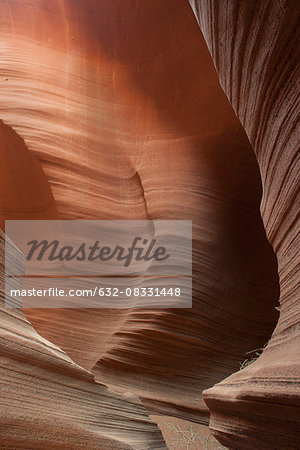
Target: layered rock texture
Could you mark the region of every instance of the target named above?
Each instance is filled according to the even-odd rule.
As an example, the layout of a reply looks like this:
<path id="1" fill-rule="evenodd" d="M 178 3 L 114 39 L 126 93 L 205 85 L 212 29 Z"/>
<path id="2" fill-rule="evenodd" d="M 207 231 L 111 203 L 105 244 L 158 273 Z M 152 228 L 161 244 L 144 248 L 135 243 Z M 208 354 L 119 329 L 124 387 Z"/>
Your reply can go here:
<path id="1" fill-rule="evenodd" d="M 215 62 L 215 67 L 189 3 L 184 0 L 121 0 L 10 0 L 0 3 L 0 96 L 1 220 L 8 219 L 193 219 L 193 308 L 184 310 L 60 310 L 34 309 L 25 311 L 26 319 L 18 312 L 3 311 L 5 343 L 2 354 L 6 385 L 0 416 L 3 443 L 21 448 L 164 448 L 163 438 L 135 394 L 140 397 L 149 412 L 208 424 L 209 412 L 201 392 L 237 371 L 247 351 L 264 346 L 278 321 L 279 288 L 275 250 L 278 257 L 282 308 L 273 338 L 257 362 L 206 392 L 205 400 L 212 413 L 211 426 L 223 443 L 235 448 L 270 448 L 282 425 L 293 435 L 296 427 L 297 316 L 296 293 L 296 191 L 294 142 L 296 134 L 294 84 L 296 55 L 293 51 L 293 7 L 279 2 L 244 2 L 238 7 L 235 1 L 192 4 Z M 267 238 L 259 210 L 262 193 L 260 171 L 263 182 L 262 212 Z M 10 416 L 12 401 L 18 422 Z M 21 438 L 19 425 L 28 430 Z M 21 341 L 15 350 L 15 333 Z M 15 393 L 27 391 L 23 399 Z"/>
<path id="2" fill-rule="evenodd" d="M 78 449 L 82 448 L 95 449 L 125 449 L 166 448 L 165 444 L 159 429 L 149 417 L 140 400 L 131 394 L 121 395 L 111 392 L 105 386 L 95 382 L 93 374 L 74 363 L 65 352 L 36 333 L 32 326 L 26 319 L 21 310 L 5 308 L 4 295 L 4 259 L 4 235 L 1 230 L 0 237 L 1 272 L 0 311 L 1 322 L 0 355 L 1 391 L 0 441 L 2 448 L 59 449 Z M 15 278 L 16 288 L 20 286 L 19 278 Z"/>
<path id="3" fill-rule="evenodd" d="M 300 371 L 299 280 L 299 64 L 299 20 L 300 6 L 298 1 L 252 1 L 246 2 L 218 0 L 214 2 L 198 0 L 191 2 L 220 77 L 220 82 L 244 128 L 255 151 L 260 168 L 263 186 L 261 212 L 268 239 L 277 255 L 280 284 L 280 317 L 271 339 L 258 360 L 243 370 L 231 376 L 204 393 L 205 400 L 211 411 L 210 425 L 220 440 L 231 448 L 279 448 L 300 448 Z"/>

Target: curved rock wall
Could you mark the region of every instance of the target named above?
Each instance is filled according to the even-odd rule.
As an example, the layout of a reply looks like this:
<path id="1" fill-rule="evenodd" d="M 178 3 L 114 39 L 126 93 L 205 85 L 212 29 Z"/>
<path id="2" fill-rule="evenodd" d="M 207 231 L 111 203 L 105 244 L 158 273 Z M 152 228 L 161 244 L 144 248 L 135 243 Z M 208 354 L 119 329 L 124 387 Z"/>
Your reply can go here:
<path id="1" fill-rule="evenodd" d="M 58 218 L 57 208 L 47 179 L 39 163 L 33 155 L 26 147 L 24 142 L 18 134 L 8 126 L 0 121 L 0 190 L 1 194 L 0 203 L 0 227 L 3 231 L 5 227 L 5 220 L 32 219 L 53 219 Z"/>
<path id="2" fill-rule="evenodd" d="M 11 0 L 0 5 L 4 22 L 1 29 L 2 57 L 1 76 L 7 78 L 1 85 L 2 104 L 0 116 L 18 132 L 40 163 L 50 183 L 61 218 L 119 219 L 192 219 L 194 224 L 194 308 L 186 311 L 26 311 L 27 316 L 41 334 L 64 349 L 77 362 L 90 370 L 93 366 L 98 379 L 123 390 L 131 389 L 139 393 L 154 411 L 162 411 L 207 422 L 207 410 L 201 399 L 201 391 L 236 370 L 248 349 L 262 346 L 276 323 L 277 313 L 274 308 L 278 294 L 275 257 L 267 243 L 258 210 L 261 189 L 258 168 L 248 140 L 220 86 L 210 57 L 189 6 L 185 1 L 157 0 L 149 2 L 124 0 L 117 5 L 112 1 L 29 1 Z"/>
<path id="3" fill-rule="evenodd" d="M 265 234 L 259 211 L 261 192 L 259 169 L 250 143 L 219 83 L 212 61 L 189 5 L 185 0 L 122 1 L 78 0 L 11 0 L 0 3 L 1 30 L 0 35 L 0 118 L 21 137 L 22 150 L 9 141 L 3 147 L 2 156 L 13 147 L 20 155 L 28 150 L 40 164 L 35 180 L 43 202 L 54 198 L 49 214 L 37 216 L 29 201 L 21 209 L 19 187 L 3 211 L 3 218 L 33 218 L 94 219 L 192 219 L 194 244 L 193 261 L 193 308 L 189 310 L 122 311 L 64 310 L 26 310 L 26 316 L 40 334 L 63 349 L 76 363 L 95 374 L 97 380 L 121 391 L 133 391 L 141 397 L 150 411 L 207 423 L 208 412 L 200 392 L 238 369 L 246 351 L 262 346 L 271 334 L 278 317 L 275 307 L 279 295 L 276 260 Z M 146 425 L 121 436 L 117 429 L 109 436 L 132 446 L 143 445 L 147 448 L 160 448 L 161 439 L 146 417 Z M 84 414 L 92 418 L 99 413 L 88 405 Z M 101 419 L 92 431 L 105 435 Z M 12 170 L 5 183 L 15 183 Z M 4 407 L 3 424 L 8 419 Z M 7 127 L 5 136 L 14 133 Z M 153 430 L 153 442 L 147 431 Z M 7 429 L 6 440 L 12 439 Z M 53 443 L 48 435 L 49 448 Z"/>
<path id="4" fill-rule="evenodd" d="M 0 229 L 0 317 L 1 321 L 0 342 L 1 406 L 0 419 L 0 443 L 2 448 L 59 449 L 79 449 L 83 448 L 96 449 L 141 449 L 149 448 L 166 449 L 165 443 L 158 427 L 150 420 L 144 407 L 139 399 L 132 395 L 123 396 L 110 391 L 103 385 L 95 382 L 93 374 L 74 363 L 65 352 L 36 333 L 32 326 L 25 318 L 22 311 L 5 307 L 4 280 L 4 234 Z M 16 289 L 21 287 L 16 277 L 15 282 Z"/>
<path id="5" fill-rule="evenodd" d="M 263 193 L 261 212 L 267 236 L 277 255 L 280 284 L 280 317 L 271 339 L 260 358 L 248 367 L 228 378 L 205 392 L 205 400 L 211 411 L 211 426 L 220 440 L 231 448 L 247 448 L 271 449 L 296 448 L 300 447 L 299 420 L 300 393 L 299 386 L 300 367 L 299 250 L 299 87 L 299 1 L 250 1 L 246 2 L 218 0 L 214 2 L 191 0 L 191 3 L 215 63 L 222 86 L 244 127 L 257 156 L 263 183 Z"/>

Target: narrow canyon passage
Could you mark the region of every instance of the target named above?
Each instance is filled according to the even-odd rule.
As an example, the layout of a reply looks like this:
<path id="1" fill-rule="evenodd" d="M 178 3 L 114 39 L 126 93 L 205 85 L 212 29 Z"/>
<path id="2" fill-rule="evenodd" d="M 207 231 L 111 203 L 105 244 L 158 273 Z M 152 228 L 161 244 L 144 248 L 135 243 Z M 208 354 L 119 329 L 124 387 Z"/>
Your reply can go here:
<path id="1" fill-rule="evenodd" d="M 212 59 L 190 5 L 184 0 L 153 0 L 149 2 L 126 0 L 120 2 L 88 0 L 46 0 L 30 1 L 12 0 L 0 5 L 2 24 L 0 35 L 2 63 L 0 69 L 0 118 L 5 123 L 0 125 L 1 193 L 5 194 L 9 186 L 15 187 L 1 201 L 1 219 L 145 219 L 189 219 L 193 221 L 193 308 L 182 310 L 91 310 L 26 309 L 25 315 L 39 334 L 63 350 L 78 365 L 94 374 L 97 381 L 118 392 L 132 392 L 141 398 L 149 413 L 167 415 L 207 424 L 210 413 L 202 398 L 202 392 L 238 370 L 248 351 L 262 347 L 269 339 L 278 319 L 279 287 L 276 256 L 267 239 L 260 213 L 262 189 L 259 167 L 251 144 L 220 84 Z M 24 181 L 15 169 L 15 159 Z"/>
<path id="2" fill-rule="evenodd" d="M 266 240 L 259 212 L 261 190 L 258 166 L 247 138 L 220 86 L 212 61 L 191 10 L 185 1 L 180 1 L 171 9 L 171 1 L 135 2 L 124 0 L 119 7 L 109 2 L 75 2 L 39 2 L 39 7 L 23 6 L 17 0 L 10 17 L 2 4 L 3 16 L 13 18 L 5 24 L 4 32 L 13 34 L 6 47 L 3 75 L 10 74 L 2 86 L 4 98 L 0 116 L 19 133 L 40 163 L 49 181 L 60 217 L 66 219 L 193 219 L 194 262 L 193 309 L 181 311 L 71 311 L 32 310 L 25 313 L 39 333 L 66 350 L 75 361 L 96 373 L 98 380 L 121 389 L 137 391 L 156 410 L 165 410 L 182 417 L 184 410 L 196 421 L 207 421 L 207 413 L 201 399 L 202 390 L 237 370 L 246 351 L 265 345 L 277 320 L 276 304 L 278 288 L 275 257 Z M 28 14 L 28 27 L 24 26 L 23 14 Z M 9 57 L 17 52 L 18 59 Z"/>

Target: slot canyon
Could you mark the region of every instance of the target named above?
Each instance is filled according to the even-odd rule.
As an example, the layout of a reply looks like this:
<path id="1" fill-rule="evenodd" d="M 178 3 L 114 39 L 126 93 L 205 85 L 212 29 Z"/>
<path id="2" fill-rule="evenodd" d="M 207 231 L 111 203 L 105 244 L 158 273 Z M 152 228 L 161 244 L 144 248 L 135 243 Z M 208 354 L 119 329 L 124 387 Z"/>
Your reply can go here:
<path id="1" fill-rule="evenodd" d="M 0 204 L 1 316 L 0 449 L 177 449 L 226 448 L 239 450 L 300 449 L 299 156 L 299 1 L 293 0 L 0 0 Z M 5 220 L 193 220 L 193 307 L 180 309 L 5 308 L 5 245 Z M 200 436 L 183 434 L 183 441 L 174 435 L 184 426 L 197 430 Z M 201 447 L 209 431 L 211 447 Z"/>

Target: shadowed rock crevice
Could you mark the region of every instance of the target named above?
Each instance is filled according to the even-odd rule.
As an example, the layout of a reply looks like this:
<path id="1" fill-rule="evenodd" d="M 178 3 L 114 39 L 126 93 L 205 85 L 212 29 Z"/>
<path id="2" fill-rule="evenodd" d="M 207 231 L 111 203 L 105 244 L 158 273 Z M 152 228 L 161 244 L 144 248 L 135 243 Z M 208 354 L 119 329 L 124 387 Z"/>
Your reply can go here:
<path id="1" fill-rule="evenodd" d="M 50 186 L 40 164 L 32 154 L 30 153 L 23 140 L 12 128 L 5 124 L 0 119 L 0 189 L 1 193 L 0 202 L 0 228 L 4 231 L 5 224 L 5 220 L 48 219 L 58 218 L 57 210 Z"/>

